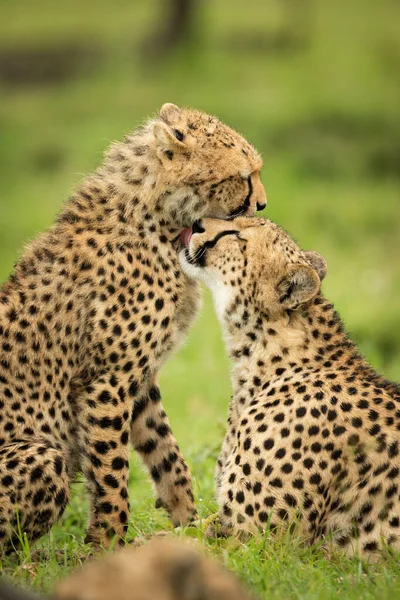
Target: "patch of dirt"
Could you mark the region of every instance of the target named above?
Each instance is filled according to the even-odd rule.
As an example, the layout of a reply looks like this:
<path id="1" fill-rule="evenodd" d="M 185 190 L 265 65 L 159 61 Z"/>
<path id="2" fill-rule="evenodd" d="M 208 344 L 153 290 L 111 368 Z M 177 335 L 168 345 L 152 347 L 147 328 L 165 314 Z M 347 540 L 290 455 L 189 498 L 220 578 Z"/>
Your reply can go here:
<path id="1" fill-rule="evenodd" d="M 34 86 L 44 84 L 59 84 L 72 79 L 78 75 L 92 70 L 100 60 L 102 53 L 99 48 L 72 42 L 67 42 L 58 46 L 11 48 L 0 48 L 0 82 L 4 85 L 11 87 Z"/>

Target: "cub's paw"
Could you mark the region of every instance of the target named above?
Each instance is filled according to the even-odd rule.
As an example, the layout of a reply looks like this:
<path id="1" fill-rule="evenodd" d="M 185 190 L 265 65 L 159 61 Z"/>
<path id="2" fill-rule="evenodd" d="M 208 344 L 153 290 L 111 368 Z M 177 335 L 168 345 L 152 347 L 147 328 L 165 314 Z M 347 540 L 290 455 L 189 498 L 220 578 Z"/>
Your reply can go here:
<path id="1" fill-rule="evenodd" d="M 158 497 L 155 503 L 155 508 L 160 509 L 160 508 L 165 509 L 174 527 L 185 526 L 195 523 L 198 518 L 198 514 L 196 508 L 192 502 L 177 501 L 171 506 L 172 504 Z"/>
<path id="2" fill-rule="evenodd" d="M 206 537 L 214 539 L 219 538 L 225 538 L 230 537 L 233 533 L 232 528 L 227 524 L 221 522 L 220 518 L 218 513 L 215 513 L 204 519 L 202 524 L 204 533 Z"/>
<path id="3" fill-rule="evenodd" d="M 158 497 L 155 502 L 155 508 L 158 509 L 164 509 L 168 510 L 166 503 L 159 497 Z"/>
<path id="4" fill-rule="evenodd" d="M 91 526 L 87 531 L 84 540 L 84 544 L 90 544 L 95 552 L 105 549 L 110 549 L 116 547 L 124 547 L 127 542 L 124 537 L 117 534 L 113 528 L 99 525 L 101 526 Z"/>
<path id="5" fill-rule="evenodd" d="M 91 544 L 94 548 L 98 547 L 98 549 L 101 545 L 101 540 L 100 531 L 97 529 L 93 527 L 86 531 L 86 534 L 84 540 L 84 544 Z"/>

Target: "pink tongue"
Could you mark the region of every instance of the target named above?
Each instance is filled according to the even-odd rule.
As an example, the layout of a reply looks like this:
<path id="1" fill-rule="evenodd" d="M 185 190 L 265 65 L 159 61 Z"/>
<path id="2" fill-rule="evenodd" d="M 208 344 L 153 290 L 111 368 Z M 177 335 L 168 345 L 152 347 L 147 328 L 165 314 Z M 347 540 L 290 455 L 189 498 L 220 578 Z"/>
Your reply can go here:
<path id="1" fill-rule="evenodd" d="M 192 236 L 192 229 L 190 228 L 185 228 L 185 229 L 181 231 L 179 235 L 179 239 L 182 245 L 186 247 L 188 247 Z"/>

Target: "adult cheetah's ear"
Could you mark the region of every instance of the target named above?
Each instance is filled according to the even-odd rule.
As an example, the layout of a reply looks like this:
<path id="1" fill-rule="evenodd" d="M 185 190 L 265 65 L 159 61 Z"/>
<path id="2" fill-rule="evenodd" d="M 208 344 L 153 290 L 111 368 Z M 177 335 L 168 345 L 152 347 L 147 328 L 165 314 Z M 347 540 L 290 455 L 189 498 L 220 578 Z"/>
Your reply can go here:
<path id="1" fill-rule="evenodd" d="M 320 288 L 320 280 L 316 271 L 311 266 L 300 264 L 293 264 L 289 266 L 287 274 L 280 282 L 277 287 L 279 298 L 279 302 L 282 307 L 287 310 L 293 310 L 312 299 L 318 292 Z"/>
<path id="2" fill-rule="evenodd" d="M 305 258 L 317 273 L 321 282 L 324 279 L 327 273 L 327 264 L 324 258 L 318 253 L 314 251 L 305 251 L 304 254 Z"/>

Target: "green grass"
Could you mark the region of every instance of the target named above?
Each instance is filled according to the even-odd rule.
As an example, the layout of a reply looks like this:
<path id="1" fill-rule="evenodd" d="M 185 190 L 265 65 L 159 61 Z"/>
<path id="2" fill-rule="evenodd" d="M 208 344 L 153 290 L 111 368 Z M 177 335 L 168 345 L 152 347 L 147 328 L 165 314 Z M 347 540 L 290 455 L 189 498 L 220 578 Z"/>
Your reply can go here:
<path id="1" fill-rule="evenodd" d="M 266 214 L 289 230 L 304 248 L 318 250 L 329 262 L 324 291 L 340 311 L 352 335 L 373 364 L 389 378 L 400 380 L 400 178 L 399 70 L 400 66 L 399 6 L 391 0 L 372 1 L 320 0 L 310 6 L 310 14 L 297 21 L 284 12 L 281 1 L 253 0 L 245 6 L 238 0 L 216 0 L 204 5 L 194 46 L 159 64 L 146 64 L 139 52 L 144 35 L 153 27 L 160 8 L 156 0 L 137 2 L 122 0 L 115 4 L 72 0 L 63 8 L 47 0 L 29 0 L 9 1 L 2 2 L 0 20 L 0 52 L 9 47 L 55 47 L 69 40 L 100 49 L 93 69 L 58 84 L 30 86 L 1 86 L 0 99 L 0 280 L 5 280 L 24 243 L 49 225 L 73 186 L 97 165 L 110 140 L 117 139 L 167 101 L 199 107 L 216 114 L 246 135 L 262 153 L 266 164 L 262 175 L 269 201 Z M 216 510 L 213 498 L 213 470 L 223 434 L 230 393 L 229 368 L 208 294 L 203 310 L 186 343 L 164 369 L 160 380 L 165 404 L 175 434 L 191 466 L 200 513 L 204 517 Z M 354 598 L 400 598 L 399 561 L 394 556 L 375 566 L 361 565 L 358 561 L 335 557 L 329 560 L 319 550 L 301 548 L 292 540 L 275 541 L 260 539 L 242 545 L 231 541 L 203 542 L 262 597 L 291 599 Z M 18 582 L 46 589 L 84 559 L 90 549 L 82 544 L 87 510 L 83 483 L 77 483 L 65 517 L 39 545 L 44 551 L 39 557 L 27 546 L 17 560 L 0 562 L 0 570 Z M 129 535 L 139 537 L 171 528 L 166 517 L 155 508 L 148 476 L 133 457 L 130 483 L 132 514 Z M 282 30 L 300 44 L 298 51 L 286 47 L 277 52 L 271 43 Z"/>

